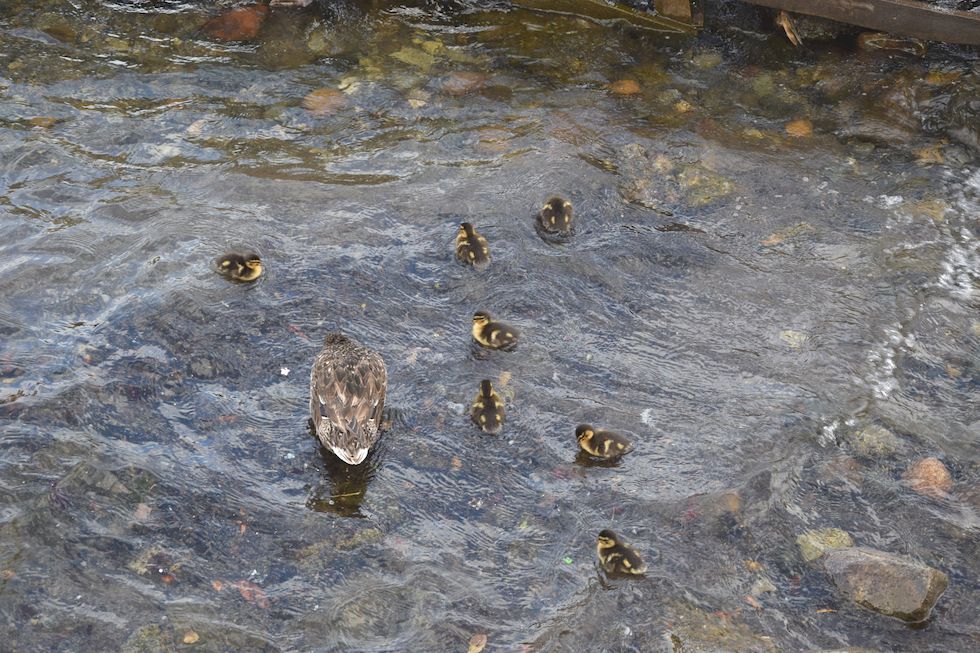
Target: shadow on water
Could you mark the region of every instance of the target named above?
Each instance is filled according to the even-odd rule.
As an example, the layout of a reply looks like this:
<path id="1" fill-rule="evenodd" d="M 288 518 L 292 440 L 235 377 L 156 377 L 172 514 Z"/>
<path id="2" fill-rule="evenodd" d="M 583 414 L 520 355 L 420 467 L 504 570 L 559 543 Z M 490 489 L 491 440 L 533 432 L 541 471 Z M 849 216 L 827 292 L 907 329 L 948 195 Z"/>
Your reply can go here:
<path id="1" fill-rule="evenodd" d="M 579 651 L 973 650 L 980 633 L 980 454 L 976 438 L 979 179 L 976 55 L 934 48 L 922 58 L 813 41 L 795 50 L 761 23 L 720 27 L 696 36 L 672 34 L 550 7 L 351 3 L 291 10 L 232 7 L 256 32 L 225 41 L 205 25 L 223 10 L 208 3 L 12 1 L 0 7 L 0 473 L 0 611 L 11 650 L 453 651 L 485 633 L 488 650 Z M 309 368 L 324 333 L 340 329 L 383 354 L 389 371 L 388 405 L 403 410 L 363 466 L 347 467 L 306 432 Z M 914 629 L 848 602 L 797 540 L 826 527 L 842 529 L 856 544 L 912 557 L 948 573 L 951 584 L 928 620 Z M 595 563 L 596 534 L 606 527 L 621 533 L 650 563 L 644 579 L 606 580 Z M 574 427 L 584 421 L 629 434 L 636 448 L 617 461 L 594 461 L 575 446 Z M 487 351 L 472 344 L 470 320 L 479 309 L 514 325 L 523 335 L 517 352 Z M 479 432 L 467 413 L 482 378 L 506 397 L 507 421 L 498 437 Z M 260 252 L 266 273 L 254 284 L 229 283 L 213 270 L 213 259 L 238 246 Z M 575 204 L 575 234 L 555 243 L 536 232 L 534 213 L 554 194 Z M 489 239 L 492 263 L 481 271 L 454 262 L 453 236 L 465 220 Z"/>

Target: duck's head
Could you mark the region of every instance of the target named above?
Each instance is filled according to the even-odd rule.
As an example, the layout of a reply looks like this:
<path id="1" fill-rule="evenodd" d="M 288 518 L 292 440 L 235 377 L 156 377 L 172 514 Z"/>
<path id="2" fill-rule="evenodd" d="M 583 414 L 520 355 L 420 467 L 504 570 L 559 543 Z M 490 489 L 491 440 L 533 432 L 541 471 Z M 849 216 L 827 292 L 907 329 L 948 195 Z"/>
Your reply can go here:
<path id="1" fill-rule="evenodd" d="M 590 425 L 586 424 L 582 424 L 577 427 L 575 432 L 577 440 L 580 442 L 584 440 L 590 440 L 594 435 L 594 428 Z"/>
<path id="2" fill-rule="evenodd" d="M 474 238 L 475 234 L 474 228 L 472 224 L 467 222 L 460 223 L 460 229 L 459 234 L 468 238 Z"/>
<path id="3" fill-rule="evenodd" d="M 612 531 L 608 529 L 603 529 L 598 535 L 597 542 L 599 548 L 607 548 L 615 546 L 618 542 L 618 536 Z"/>
<path id="4" fill-rule="evenodd" d="M 483 396 L 490 396 L 493 392 L 493 388 L 491 380 L 482 380 L 480 386 L 480 391 Z"/>
<path id="5" fill-rule="evenodd" d="M 488 312 L 482 311 L 477 311 L 473 316 L 473 325 L 481 327 L 489 323 L 492 320 Z"/>

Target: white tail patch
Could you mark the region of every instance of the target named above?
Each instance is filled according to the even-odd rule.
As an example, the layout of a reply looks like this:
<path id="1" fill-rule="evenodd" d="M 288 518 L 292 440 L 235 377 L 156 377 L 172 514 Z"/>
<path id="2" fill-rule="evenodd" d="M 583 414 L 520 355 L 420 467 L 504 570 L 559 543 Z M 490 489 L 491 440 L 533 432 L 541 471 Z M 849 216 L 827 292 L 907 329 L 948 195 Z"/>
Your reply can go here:
<path id="1" fill-rule="evenodd" d="M 338 447 L 331 446 L 331 451 L 347 464 L 353 465 L 357 465 L 363 462 L 366 457 L 369 450 L 368 448 L 361 448 L 351 452 Z"/>

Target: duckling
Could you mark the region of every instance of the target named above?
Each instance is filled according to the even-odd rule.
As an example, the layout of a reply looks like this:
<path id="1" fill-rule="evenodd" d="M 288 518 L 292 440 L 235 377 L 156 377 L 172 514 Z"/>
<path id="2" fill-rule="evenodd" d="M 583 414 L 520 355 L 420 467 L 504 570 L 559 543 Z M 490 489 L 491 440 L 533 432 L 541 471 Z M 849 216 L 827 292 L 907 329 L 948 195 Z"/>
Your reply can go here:
<path id="1" fill-rule="evenodd" d="M 579 445 L 583 451 L 593 456 L 608 459 L 614 459 L 630 451 L 632 447 L 630 441 L 622 435 L 611 431 L 595 430 L 593 426 L 586 424 L 582 424 L 577 427 L 575 432 Z"/>
<path id="2" fill-rule="evenodd" d="M 491 349 L 500 349 L 504 351 L 515 351 L 519 335 L 518 331 L 508 324 L 497 321 L 492 321 L 490 314 L 483 311 L 478 311 L 473 315 L 472 330 L 473 339 L 482 346 Z"/>
<path id="3" fill-rule="evenodd" d="M 370 448 L 378 439 L 386 395 L 387 373 L 385 363 L 380 355 L 339 333 L 330 333 L 325 337 L 323 348 L 315 358 L 311 373 L 310 392 L 310 410 L 313 429 L 322 445 L 350 465 L 357 465 L 364 461 Z"/>
<path id="4" fill-rule="evenodd" d="M 556 196 L 549 199 L 540 210 L 538 216 L 538 225 L 545 232 L 551 234 L 569 234 L 572 229 L 572 223 L 573 211 L 572 204 L 568 201 Z"/>
<path id="5" fill-rule="evenodd" d="M 241 282 L 251 282 L 256 280 L 263 274 L 263 267 L 259 257 L 255 252 L 232 252 L 221 257 L 217 260 L 218 272 L 230 280 Z"/>
<path id="6" fill-rule="evenodd" d="M 638 552 L 618 535 L 611 530 L 605 529 L 599 533 L 597 541 L 597 554 L 602 568 L 608 575 L 642 575 L 647 569 Z"/>
<path id="7" fill-rule="evenodd" d="M 476 267 L 482 267 L 489 264 L 490 260 L 488 243 L 487 239 L 476 231 L 471 223 L 462 222 L 456 238 L 456 256 L 459 261 L 465 264 L 470 264 Z"/>
<path id="8" fill-rule="evenodd" d="M 501 430 L 505 418 L 504 402 L 500 396 L 494 389 L 490 380 L 482 380 L 480 386 L 480 390 L 471 408 L 471 420 L 486 433 L 495 434 Z"/>

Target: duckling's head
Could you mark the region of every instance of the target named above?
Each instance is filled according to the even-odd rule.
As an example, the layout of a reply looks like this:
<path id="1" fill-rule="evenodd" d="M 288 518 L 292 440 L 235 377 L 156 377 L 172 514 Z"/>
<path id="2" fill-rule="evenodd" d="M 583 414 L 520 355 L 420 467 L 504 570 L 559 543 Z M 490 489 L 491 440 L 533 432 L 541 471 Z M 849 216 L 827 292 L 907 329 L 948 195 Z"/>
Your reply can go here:
<path id="1" fill-rule="evenodd" d="M 474 325 L 479 326 L 483 326 L 489 323 L 491 319 L 489 313 L 483 311 L 479 311 L 474 314 L 473 319 Z"/>
<path id="2" fill-rule="evenodd" d="M 253 280 L 259 277 L 263 271 L 263 267 L 260 259 L 253 254 L 252 257 L 248 258 L 244 261 L 244 271 L 243 278 L 249 280 Z"/>
<path id="3" fill-rule="evenodd" d="M 585 424 L 580 424 L 576 429 L 575 433 L 578 441 L 587 440 L 591 439 L 594 434 L 594 429 L 591 425 Z"/>
<path id="4" fill-rule="evenodd" d="M 475 236 L 475 232 L 474 228 L 472 224 L 467 222 L 460 223 L 460 235 L 463 235 L 468 238 L 472 238 Z"/>
<path id="5" fill-rule="evenodd" d="M 481 395 L 486 396 L 490 396 L 493 392 L 493 388 L 491 380 L 482 380 L 480 385 L 480 389 Z"/>
<path id="6" fill-rule="evenodd" d="M 597 539 L 599 548 L 608 548 L 616 545 L 618 541 L 618 536 L 612 531 L 608 529 L 603 529 L 598 535 Z"/>

